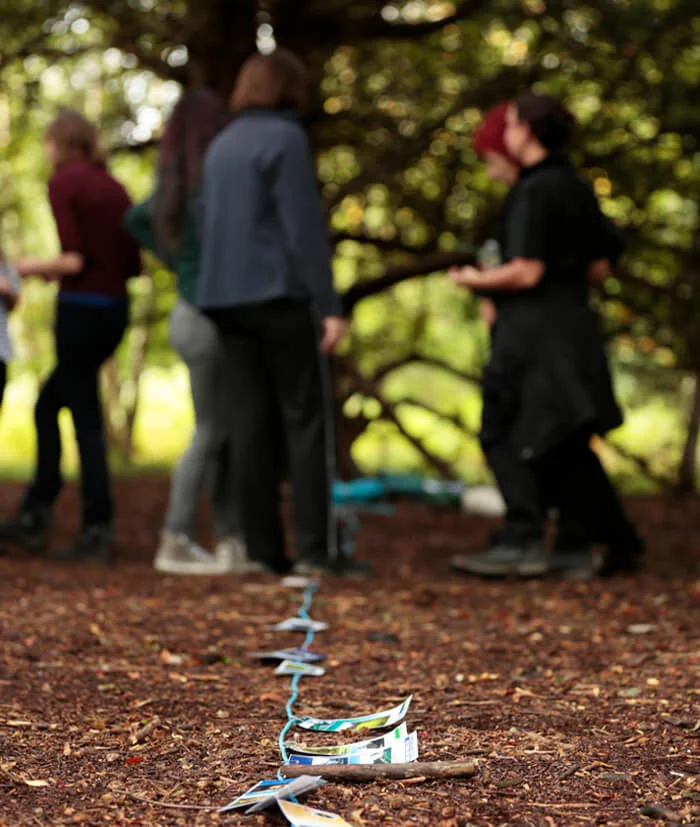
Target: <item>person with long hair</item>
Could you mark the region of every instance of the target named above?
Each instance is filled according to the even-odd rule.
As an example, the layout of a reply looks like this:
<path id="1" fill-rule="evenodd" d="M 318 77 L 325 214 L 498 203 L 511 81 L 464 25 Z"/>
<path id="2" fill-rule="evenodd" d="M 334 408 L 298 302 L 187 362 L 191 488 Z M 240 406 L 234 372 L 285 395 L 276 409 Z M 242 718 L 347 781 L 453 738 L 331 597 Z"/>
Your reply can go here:
<path id="1" fill-rule="evenodd" d="M 170 317 L 169 330 L 171 344 L 188 368 L 195 419 L 194 434 L 173 475 L 169 506 L 154 565 L 157 570 L 173 574 L 196 574 L 249 573 L 256 570 L 255 563 L 247 560 L 244 546 L 239 536 L 239 512 L 233 474 L 232 443 L 230 437 L 231 397 L 226 392 L 226 361 L 218 330 L 210 319 L 195 306 L 200 266 L 200 248 L 195 217 L 195 204 L 200 187 L 202 164 L 207 147 L 230 119 L 225 104 L 212 90 L 186 89 L 177 103 L 167 123 L 159 146 L 155 190 L 150 198 L 131 209 L 127 216 L 127 227 L 141 245 L 155 253 L 176 274 L 178 298 Z M 196 510 L 206 486 L 211 488 L 217 546 L 213 555 L 201 548 L 194 540 Z"/>
<path id="2" fill-rule="evenodd" d="M 128 322 L 127 280 L 142 271 L 138 247 L 123 227 L 124 216 L 132 202 L 122 185 L 109 174 L 99 152 L 96 128 L 81 114 L 69 110 L 61 112 L 47 128 L 43 141 L 53 172 L 47 188 L 61 246 L 61 254 L 50 258 L 22 258 L 15 265 L 21 277 L 36 276 L 59 283 L 55 320 L 56 365 L 42 387 L 35 406 L 37 437 L 37 462 L 34 478 L 26 492 L 18 514 L 0 527 L 0 538 L 32 550 L 43 550 L 48 540 L 52 507 L 62 488 L 61 445 L 58 417 L 61 408 L 68 407 L 73 419 L 80 457 L 82 504 L 82 530 L 74 546 L 54 552 L 55 560 L 109 563 L 113 554 L 113 512 L 98 378 L 101 365 L 112 356 L 122 338 Z"/>
<path id="3" fill-rule="evenodd" d="M 513 103 L 500 105 L 477 135 L 477 150 L 485 156 L 490 175 L 509 184 L 518 179 L 506 201 L 500 239 L 502 261 L 487 269 L 455 268 L 451 274 L 453 280 L 494 301 L 491 358 L 485 372 L 482 446 L 507 504 L 506 518 L 494 544 L 485 553 L 455 558 L 452 565 L 460 571 L 485 576 L 539 576 L 550 572 L 587 576 L 593 573 L 591 546 L 604 541 L 609 550 L 600 573 L 634 571 L 640 564 L 643 547 L 590 443 L 593 434 L 604 434 L 621 423 L 621 414 L 615 400 L 595 312 L 588 305 L 588 284 L 605 278 L 619 246 L 611 224 L 604 219 L 590 186 L 580 179 L 562 153 L 573 129 L 573 117 L 555 97 L 525 93 Z M 548 556 L 542 547 L 543 513 L 551 504 L 560 514 L 560 534 L 554 555 Z"/>
<path id="4" fill-rule="evenodd" d="M 214 141 L 205 158 L 202 192 L 202 266 L 198 288 L 198 303 L 217 325 L 222 333 L 230 380 L 236 391 L 236 404 L 232 407 L 237 472 L 240 480 L 242 528 L 249 555 L 272 571 L 285 571 L 289 567 L 280 512 L 281 475 L 288 467 L 298 559 L 295 568 L 299 574 L 319 574 L 335 570 L 340 562 L 330 496 L 333 455 L 332 403 L 325 356 L 335 350 L 346 330 L 340 302 L 333 285 L 330 243 L 310 146 L 300 119 L 308 104 L 309 76 L 301 60 L 282 48 L 269 55 L 254 55 L 245 63 L 237 79 L 231 100 L 235 119 Z M 280 421 L 284 432 L 284 457 L 276 437 Z"/>

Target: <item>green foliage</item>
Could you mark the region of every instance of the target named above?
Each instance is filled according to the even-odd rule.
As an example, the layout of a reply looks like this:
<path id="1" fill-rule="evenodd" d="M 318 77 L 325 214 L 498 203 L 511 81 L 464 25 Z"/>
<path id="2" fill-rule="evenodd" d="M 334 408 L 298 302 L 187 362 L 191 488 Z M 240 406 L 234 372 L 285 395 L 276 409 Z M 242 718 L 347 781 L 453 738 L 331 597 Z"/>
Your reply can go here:
<path id="1" fill-rule="evenodd" d="M 700 14 L 693 0 L 601 0 L 573 5 L 556 0 L 389 0 L 384 4 L 330 0 L 277 0 L 261 13 L 254 0 L 195 0 L 165 3 L 161 0 L 0 0 L 0 212 L 4 241 L 10 253 L 49 251 L 56 243 L 43 193 L 46 172 L 40 133 L 60 105 L 76 105 L 100 121 L 115 171 L 138 198 L 151 187 L 153 152 L 138 148 L 156 138 L 182 81 L 189 77 L 227 92 L 240 62 L 254 49 L 256 24 L 271 22 L 278 42 L 304 54 L 318 79 L 318 91 L 309 121 L 337 248 L 336 281 L 355 306 L 353 331 L 337 370 L 339 402 L 356 460 L 364 467 L 433 468 L 472 477 L 483 473 L 474 437 L 479 417 L 478 377 L 487 353 L 487 338 L 471 298 L 445 282 L 444 267 L 464 259 L 490 234 L 503 192 L 488 182 L 470 144 L 483 109 L 529 85 L 563 96 L 581 122 L 574 158 L 590 177 L 607 213 L 624 228 L 630 246 L 617 275 L 607 281 L 600 303 L 630 421 L 616 437 L 625 449 L 643 453 L 652 476 L 673 478 L 685 441 L 694 377 L 700 373 L 700 258 L 697 193 L 700 186 L 700 111 L 694 101 L 700 73 Z M 133 414 L 142 367 L 173 368 L 165 321 L 174 299 L 172 277 L 149 261 L 150 281 L 134 284 L 134 328 L 120 351 L 111 407 L 116 428 Z M 15 326 L 21 357 L 13 375 L 41 375 L 50 366 L 50 289 L 31 284 Z"/>

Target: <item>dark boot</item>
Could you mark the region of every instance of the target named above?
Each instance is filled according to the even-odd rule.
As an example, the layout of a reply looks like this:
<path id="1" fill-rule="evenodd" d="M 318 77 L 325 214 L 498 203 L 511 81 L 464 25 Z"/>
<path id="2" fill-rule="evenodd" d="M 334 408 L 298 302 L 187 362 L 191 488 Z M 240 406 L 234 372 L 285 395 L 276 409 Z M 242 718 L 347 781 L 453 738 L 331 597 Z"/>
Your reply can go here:
<path id="1" fill-rule="evenodd" d="M 610 543 L 599 572 L 601 577 L 608 577 L 620 574 L 633 574 L 640 570 L 643 566 L 645 554 L 645 544 L 643 539 L 634 531 L 624 542 Z"/>
<path id="2" fill-rule="evenodd" d="M 113 548 L 114 540 L 112 526 L 95 524 L 87 527 L 81 533 L 72 547 L 65 548 L 58 550 L 52 555 L 52 559 L 58 562 L 80 562 L 93 563 L 106 566 L 114 561 L 114 552 Z"/>
<path id="3" fill-rule="evenodd" d="M 512 577 L 523 578 L 540 577 L 546 575 L 549 569 L 549 560 L 546 552 L 539 542 L 534 542 L 527 544 L 514 544 L 502 542 L 479 554 L 471 555 L 461 555 L 453 557 L 451 561 L 451 567 L 455 570 L 463 573 L 486 578 L 505 578 Z"/>
<path id="4" fill-rule="evenodd" d="M 0 541 L 16 545 L 33 552 L 43 552 L 47 545 L 51 522 L 51 511 L 50 507 L 42 505 L 23 506 L 16 516 L 0 525 Z"/>
<path id="5" fill-rule="evenodd" d="M 555 548 L 549 559 L 549 573 L 556 576 L 571 580 L 584 581 L 592 579 L 597 573 L 598 567 L 591 548 L 573 549 Z"/>

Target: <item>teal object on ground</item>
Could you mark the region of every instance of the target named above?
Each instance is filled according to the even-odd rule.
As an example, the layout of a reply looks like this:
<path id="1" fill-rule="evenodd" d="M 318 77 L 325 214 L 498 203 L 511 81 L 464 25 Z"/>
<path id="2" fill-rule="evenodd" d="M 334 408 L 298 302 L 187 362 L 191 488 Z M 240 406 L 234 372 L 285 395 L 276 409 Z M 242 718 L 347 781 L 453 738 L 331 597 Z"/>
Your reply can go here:
<path id="1" fill-rule="evenodd" d="M 389 495 L 409 496 L 436 504 L 445 505 L 459 505 L 465 487 L 462 482 L 455 481 L 426 478 L 416 474 L 389 474 L 382 477 Z"/>
<path id="2" fill-rule="evenodd" d="M 332 488 L 332 497 L 334 505 L 361 504 L 375 502 L 384 498 L 387 494 L 387 488 L 383 481 L 377 478 L 366 477 L 346 482 L 340 481 L 334 481 Z"/>

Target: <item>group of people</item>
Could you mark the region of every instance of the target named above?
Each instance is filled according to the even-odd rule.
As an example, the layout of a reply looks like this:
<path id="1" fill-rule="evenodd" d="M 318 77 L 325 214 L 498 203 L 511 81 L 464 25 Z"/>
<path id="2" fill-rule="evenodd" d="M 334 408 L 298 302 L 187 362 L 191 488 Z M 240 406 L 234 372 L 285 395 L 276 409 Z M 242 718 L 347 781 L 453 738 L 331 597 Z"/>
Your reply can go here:
<path id="1" fill-rule="evenodd" d="M 59 282 L 55 327 L 56 365 L 40 392 L 35 408 L 37 468 L 16 515 L 0 526 L 0 540 L 40 553 L 48 545 L 53 505 L 61 490 L 59 412 L 65 406 L 72 413 L 80 455 L 83 514 L 82 529 L 73 546 L 53 552 L 55 560 L 109 562 L 113 555 L 113 516 L 98 379 L 100 366 L 115 352 L 128 322 L 127 281 L 141 272 L 140 247 L 153 252 L 176 274 L 178 298 L 170 318 L 170 341 L 189 369 L 195 416 L 195 433 L 173 476 L 169 506 L 154 564 L 160 571 L 179 574 L 287 572 L 316 576 L 328 572 L 362 575 L 364 566 L 341 555 L 330 498 L 334 464 L 333 403 L 326 358 L 341 341 L 347 328 L 333 284 L 330 243 L 310 148 L 301 120 L 308 104 L 309 78 L 299 58 L 284 50 L 249 58 L 238 76 L 228 108 L 213 91 L 185 89 L 166 125 L 159 147 L 154 189 L 148 200 L 134 206 L 100 159 L 95 128 L 77 112 L 61 112 L 46 132 L 45 145 L 53 170 L 48 191 L 61 245 L 58 257 L 0 262 L 0 391 L 11 352 L 5 321 L 19 294 L 19 277 L 37 276 Z M 507 505 L 504 523 L 485 553 L 454 558 L 454 569 L 479 576 L 538 576 L 551 572 L 577 576 L 594 572 L 592 547 L 607 546 L 602 573 L 636 570 L 644 546 L 627 518 L 589 441 L 620 423 L 596 315 L 589 305 L 589 286 L 604 279 L 619 253 L 619 236 L 602 215 L 592 191 L 562 154 L 574 121 L 559 100 L 528 93 L 488 112 L 474 140 L 491 176 L 510 185 L 497 240 L 500 260 L 450 271 L 451 280 L 478 293 L 492 332 L 492 354 L 484 376 L 483 449 Z M 213 553 L 201 548 L 194 539 L 195 514 L 203 493 L 211 497 L 217 541 Z M 289 481 L 297 561 L 287 555 L 280 509 L 282 479 Z M 559 527 L 554 552 L 547 553 L 541 540 L 550 511 L 558 513 Z"/>

